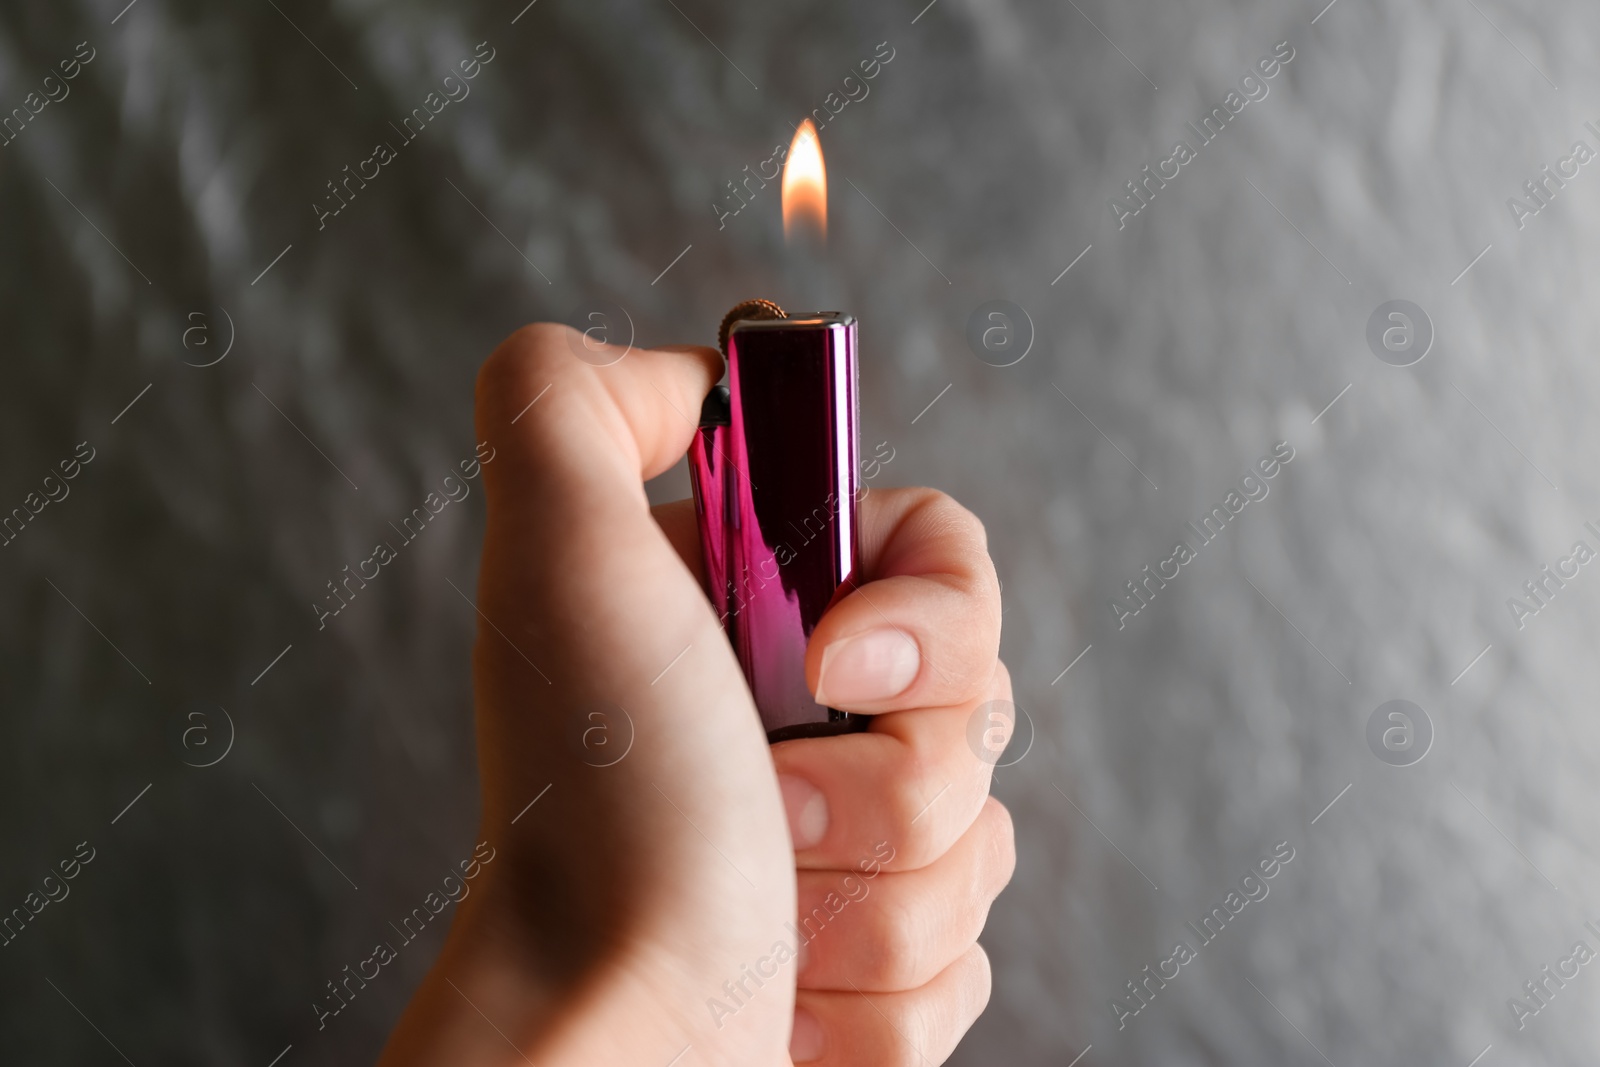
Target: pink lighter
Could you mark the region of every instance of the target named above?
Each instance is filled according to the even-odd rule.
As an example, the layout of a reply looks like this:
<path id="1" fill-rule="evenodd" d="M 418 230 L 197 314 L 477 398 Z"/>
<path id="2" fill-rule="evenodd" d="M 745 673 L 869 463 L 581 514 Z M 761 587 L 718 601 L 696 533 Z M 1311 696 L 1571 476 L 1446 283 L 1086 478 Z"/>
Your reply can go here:
<path id="1" fill-rule="evenodd" d="M 721 329 L 728 381 L 708 394 L 688 456 L 700 534 L 707 592 L 734 647 L 770 742 L 865 729 L 869 718 L 816 704 L 806 683 L 804 665 L 807 640 L 826 609 L 859 578 L 859 540 L 857 520 L 858 429 L 856 320 L 837 311 L 790 317 L 769 301 L 747 301 L 731 310 Z"/>

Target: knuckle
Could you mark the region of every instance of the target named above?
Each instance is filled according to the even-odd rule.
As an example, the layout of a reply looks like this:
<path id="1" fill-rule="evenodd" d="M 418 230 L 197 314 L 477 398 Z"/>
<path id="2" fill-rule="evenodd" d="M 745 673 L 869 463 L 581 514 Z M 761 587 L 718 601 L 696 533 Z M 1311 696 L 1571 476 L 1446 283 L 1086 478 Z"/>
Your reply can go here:
<path id="1" fill-rule="evenodd" d="M 944 1016 L 946 1008 L 937 991 L 924 988 L 882 999 L 880 1006 L 882 1017 L 875 1015 L 873 1019 L 886 1027 L 882 1051 L 877 1061 L 890 1067 L 928 1067 L 927 1052 L 940 1048 L 942 1034 L 950 1028 Z"/>
<path id="2" fill-rule="evenodd" d="M 991 691 L 993 695 L 992 699 L 1003 700 L 1008 702 L 1012 701 L 1014 694 L 1011 672 L 1002 659 L 996 659 Z"/>
<path id="3" fill-rule="evenodd" d="M 575 332 L 564 324 L 540 322 L 524 325 L 501 342 L 481 365 L 475 383 L 475 400 L 480 408 L 506 395 L 519 396 L 523 391 L 522 387 L 536 377 L 548 377 L 562 353 L 566 352 L 569 336 Z"/>
<path id="4" fill-rule="evenodd" d="M 981 947 L 975 943 L 935 979 L 913 990 L 878 1000 L 879 1009 L 873 1013 L 872 1021 L 886 1026 L 880 1053 L 875 1054 L 875 1062 L 892 1067 L 927 1067 L 930 1055 L 939 1061 L 952 1050 L 986 1007 L 992 991 L 992 975 L 989 958 Z"/>
<path id="5" fill-rule="evenodd" d="M 984 899 L 986 904 L 994 899 L 1009 883 L 1015 871 L 1016 861 L 1015 830 L 1009 811 L 1002 802 L 991 796 L 986 799 L 982 820 L 984 853 L 981 873 L 985 876 Z"/>
<path id="6" fill-rule="evenodd" d="M 955 1047 L 986 1006 L 991 991 L 991 976 L 988 958 L 980 946 L 975 943 L 941 974 L 921 988 L 915 996 L 907 999 L 901 1029 L 917 1048 L 946 1054 Z"/>
<path id="7" fill-rule="evenodd" d="M 977 697 L 968 717 L 968 740 L 975 760 L 974 769 L 986 792 L 993 776 L 994 770 L 1015 733 L 1017 713 L 1008 691 L 992 684 L 986 694 Z"/>
<path id="8" fill-rule="evenodd" d="M 926 1062 L 919 1051 L 924 1045 L 919 1030 L 922 1024 L 923 1010 L 912 1008 L 891 1012 L 901 1016 L 891 1027 L 885 1038 L 886 1050 L 880 1062 L 886 1067 L 926 1067 Z"/>
<path id="9" fill-rule="evenodd" d="M 980 517 L 967 507 L 952 499 L 950 503 L 956 511 L 957 518 L 963 529 L 976 543 L 986 559 L 988 554 L 987 545 L 988 541 L 986 526 Z"/>
<path id="10" fill-rule="evenodd" d="M 962 972 L 960 986 L 962 1005 L 958 1015 L 964 1019 L 963 1031 L 985 1010 L 992 993 L 992 967 L 986 952 L 980 944 L 975 943 L 961 961 Z"/>
<path id="11" fill-rule="evenodd" d="M 975 644 L 985 647 L 987 659 L 992 659 L 997 653 L 999 644 L 1001 591 L 999 579 L 988 550 L 986 527 L 976 514 L 946 493 L 932 489 L 922 489 L 910 508 L 929 535 L 960 546 L 956 558 L 960 560 L 956 573 L 959 588 L 973 599 L 976 609 L 971 619 L 978 624 L 973 632 Z"/>
<path id="12" fill-rule="evenodd" d="M 929 774 L 930 760 L 907 747 L 890 777 L 891 783 L 888 806 L 889 822 L 897 839 L 893 843 L 901 860 L 900 869 L 922 867 L 935 858 L 940 850 L 938 829 L 941 822 L 937 808 L 950 798 L 939 794 L 946 783 L 934 781 Z"/>
<path id="13" fill-rule="evenodd" d="M 946 492 L 930 488 L 918 488 L 910 509 L 937 531 L 972 541 L 983 556 L 987 558 L 987 537 L 984 525 L 977 515 Z"/>
<path id="14" fill-rule="evenodd" d="M 900 990 L 916 988 L 925 978 L 923 971 L 927 937 L 914 908 L 903 902 L 894 901 L 886 893 L 874 910 L 868 937 L 868 978 L 879 990 Z"/>

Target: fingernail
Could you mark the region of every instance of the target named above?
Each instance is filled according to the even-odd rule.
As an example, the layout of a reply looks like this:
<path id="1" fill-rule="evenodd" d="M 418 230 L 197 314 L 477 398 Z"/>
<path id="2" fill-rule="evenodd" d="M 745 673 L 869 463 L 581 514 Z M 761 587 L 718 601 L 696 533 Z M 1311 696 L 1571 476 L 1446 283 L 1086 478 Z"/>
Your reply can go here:
<path id="1" fill-rule="evenodd" d="M 880 628 L 832 643 L 824 649 L 816 695 L 817 702 L 829 706 L 849 706 L 891 698 L 905 691 L 917 677 L 921 663 L 920 651 L 914 638 L 906 632 L 891 628 Z"/>
<path id="2" fill-rule="evenodd" d="M 824 1037 L 823 1030 L 813 1014 L 803 1008 L 795 1008 L 789 1051 L 792 1060 L 796 1062 L 810 1062 L 820 1058 L 824 1050 Z"/>
<path id="3" fill-rule="evenodd" d="M 797 851 L 813 847 L 821 841 L 826 834 L 829 816 L 826 798 L 820 790 L 804 779 L 788 775 L 779 775 L 779 782 L 794 847 Z"/>

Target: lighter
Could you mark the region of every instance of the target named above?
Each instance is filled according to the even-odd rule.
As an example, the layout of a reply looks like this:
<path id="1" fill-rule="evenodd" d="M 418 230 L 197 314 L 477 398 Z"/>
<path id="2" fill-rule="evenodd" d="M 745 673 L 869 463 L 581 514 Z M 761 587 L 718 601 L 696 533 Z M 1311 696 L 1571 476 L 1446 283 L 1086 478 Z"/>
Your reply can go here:
<path id="1" fill-rule="evenodd" d="M 860 566 L 857 516 L 858 446 L 856 320 L 837 311 L 790 317 L 769 301 L 747 301 L 731 310 L 719 334 L 727 361 L 727 382 L 708 394 L 689 454 L 707 592 L 734 647 L 770 741 L 864 730 L 870 718 L 821 706 L 811 697 L 804 673 L 805 645 L 828 605 L 852 589 Z"/>

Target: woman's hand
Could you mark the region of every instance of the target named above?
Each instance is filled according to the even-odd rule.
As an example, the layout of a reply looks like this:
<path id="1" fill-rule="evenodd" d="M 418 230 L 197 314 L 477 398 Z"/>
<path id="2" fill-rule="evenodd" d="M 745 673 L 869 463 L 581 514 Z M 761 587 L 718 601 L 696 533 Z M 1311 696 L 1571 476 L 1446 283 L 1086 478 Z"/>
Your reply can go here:
<path id="1" fill-rule="evenodd" d="M 479 586 L 475 681 L 483 810 L 481 836 L 499 851 L 458 913 L 445 948 L 390 1039 L 382 1064 L 669 1064 L 786 1065 L 791 1060 L 831 1065 L 936 1063 L 945 1058 L 987 1001 L 990 974 L 976 935 L 1014 863 L 1010 819 L 988 792 L 991 767 L 969 747 L 967 724 L 979 704 L 1011 695 L 998 660 L 999 594 L 979 523 L 951 500 L 928 490 L 875 490 L 860 502 L 866 584 L 840 600 L 817 626 L 806 659 L 812 690 L 834 708 L 878 713 L 868 733 L 793 741 L 769 748 L 737 663 L 695 576 L 699 552 L 688 502 L 651 511 L 641 485 L 684 455 L 701 400 L 722 371 L 718 354 L 703 347 L 631 352 L 606 367 L 578 358 L 585 344 L 568 328 L 538 324 L 511 336 L 478 376 L 477 435 L 496 450 L 484 469 L 489 514 Z"/>

